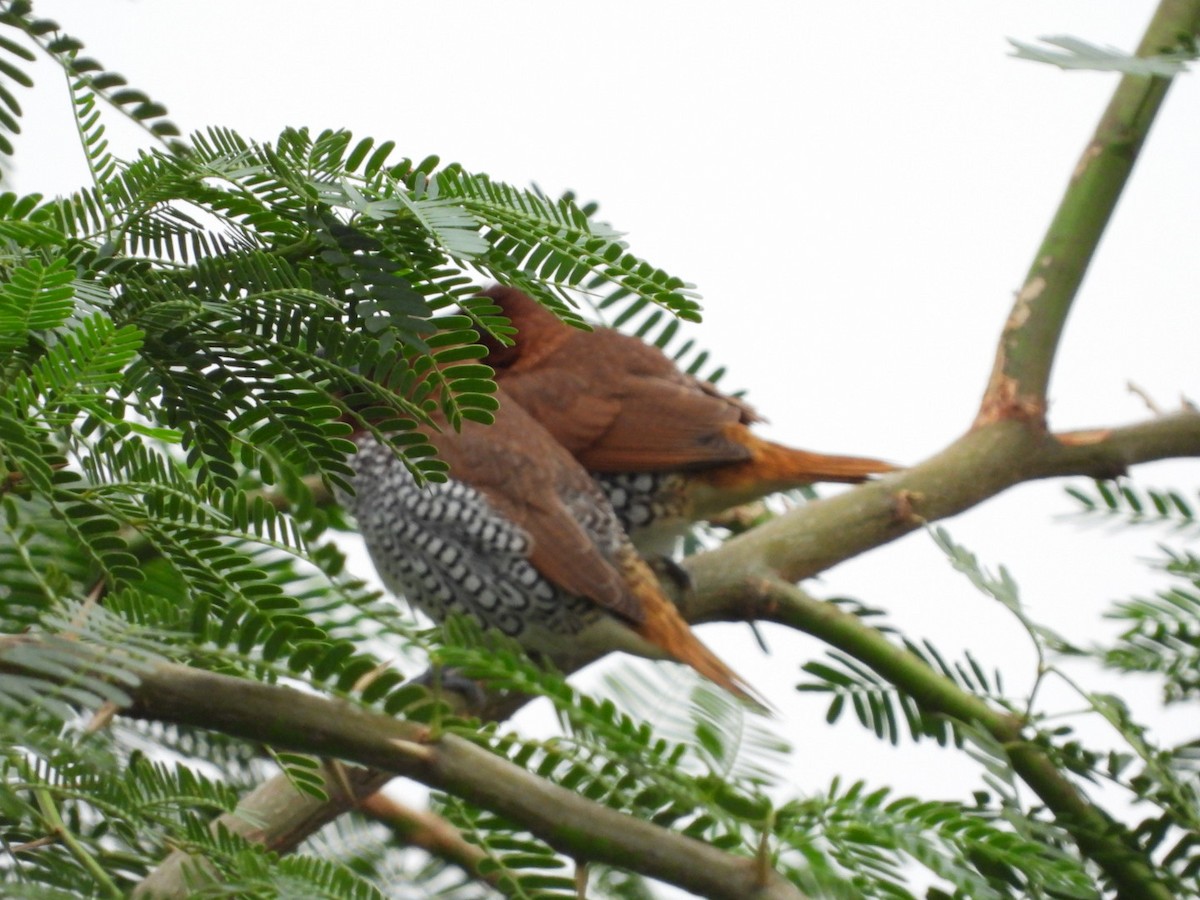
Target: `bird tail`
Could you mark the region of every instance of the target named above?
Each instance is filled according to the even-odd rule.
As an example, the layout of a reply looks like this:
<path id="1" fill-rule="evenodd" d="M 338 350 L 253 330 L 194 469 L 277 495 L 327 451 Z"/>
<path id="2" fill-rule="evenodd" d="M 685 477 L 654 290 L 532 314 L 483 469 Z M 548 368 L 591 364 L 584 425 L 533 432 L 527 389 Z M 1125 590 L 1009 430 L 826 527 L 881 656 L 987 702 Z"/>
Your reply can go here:
<path id="1" fill-rule="evenodd" d="M 860 483 L 867 480 L 869 476 L 896 471 L 898 467 L 887 462 L 872 458 L 822 454 L 788 447 L 768 441 L 761 441 L 759 445 L 752 448 L 760 477 L 765 481 L 775 480 L 795 485 L 818 482 Z"/>
<path id="2" fill-rule="evenodd" d="M 703 518 L 782 490 L 788 490 L 816 482 L 860 483 L 875 475 L 896 471 L 899 467 L 884 461 L 872 458 L 822 454 L 792 448 L 759 438 L 738 424 L 739 434 L 731 436 L 748 451 L 748 459 L 697 472 L 695 476 L 703 487 L 695 492 L 693 516 Z"/>
<path id="3" fill-rule="evenodd" d="M 772 707 L 755 689 L 699 640 L 673 603 L 666 597 L 649 567 L 639 559 L 637 572 L 632 580 L 632 589 L 642 605 L 644 619 L 633 627 L 637 635 L 650 646 L 649 652 L 641 654 L 654 658 L 670 659 L 687 665 L 720 687 L 762 712 L 771 713 Z"/>

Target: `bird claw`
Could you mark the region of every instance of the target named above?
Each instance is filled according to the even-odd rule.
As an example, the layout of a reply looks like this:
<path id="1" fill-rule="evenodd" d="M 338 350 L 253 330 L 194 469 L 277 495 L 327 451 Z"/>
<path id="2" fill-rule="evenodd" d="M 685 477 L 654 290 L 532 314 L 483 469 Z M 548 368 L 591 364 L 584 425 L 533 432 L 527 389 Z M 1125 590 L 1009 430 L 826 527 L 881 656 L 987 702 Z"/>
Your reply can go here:
<path id="1" fill-rule="evenodd" d="M 926 519 L 917 511 L 917 507 L 925 498 L 923 493 L 905 489 L 901 489 L 892 495 L 892 521 L 902 525 L 926 525 Z"/>
<path id="2" fill-rule="evenodd" d="M 668 594 L 678 607 L 679 598 L 691 592 L 694 588 L 694 582 L 688 570 L 672 557 L 660 554 L 647 559 L 648 564 L 661 584 L 668 585 L 671 589 Z"/>

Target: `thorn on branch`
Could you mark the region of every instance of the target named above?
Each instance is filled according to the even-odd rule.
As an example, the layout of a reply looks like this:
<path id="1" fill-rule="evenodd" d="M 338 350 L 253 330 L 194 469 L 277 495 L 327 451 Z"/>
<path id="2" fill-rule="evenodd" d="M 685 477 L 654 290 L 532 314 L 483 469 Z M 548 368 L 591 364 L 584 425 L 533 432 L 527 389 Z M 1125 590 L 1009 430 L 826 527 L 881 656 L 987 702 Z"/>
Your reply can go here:
<path id="1" fill-rule="evenodd" d="M 892 495 L 892 504 L 891 515 L 893 522 L 898 524 L 918 526 L 927 524 L 927 520 L 916 511 L 916 506 L 926 498 L 923 493 L 906 489 L 901 489 Z"/>
<path id="2" fill-rule="evenodd" d="M 1054 441 L 1063 448 L 1078 448 L 1085 449 L 1102 445 L 1113 438 L 1113 428 L 1103 428 L 1066 432 L 1053 435 Z M 1116 479 L 1128 474 L 1128 465 L 1120 459 L 1105 458 L 1102 448 L 1087 474 L 1094 478 L 1102 480 Z"/>
<path id="3" fill-rule="evenodd" d="M 767 827 L 761 831 L 758 848 L 755 857 L 755 873 L 754 884 L 756 888 L 763 888 L 767 886 L 774 871 L 771 862 L 771 851 L 770 840 L 771 828 Z"/>
<path id="4" fill-rule="evenodd" d="M 359 808 L 364 801 L 363 797 L 357 792 L 352 784 L 345 765 L 338 760 L 322 760 L 331 778 L 354 808 Z"/>
<path id="5" fill-rule="evenodd" d="M 1063 446 L 1082 447 L 1097 444 L 1109 439 L 1112 434 L 1112 428 L 1104 428 L 1060 433 L 1054 437 Z"/>
<path id="6" fill-rule="evenodd" d="M 36 850 L 42 847 L 57 844 L 60 838 L 56 835 L 48 835 L 31 841 L 11 846 L 9 851 L 14 854 Z"/>
<path id="7" fill-rule="evenodd" d="M 1127 381 L 1126 387 L 1129 392 L 1140 398 L 1149 411 L 1156 416 L 1161 416 L 1165 414 L 1163 409 L 1155 402 L 1148 392 L 1132 381 Z"/>
<path id="8" fill-rule="evenodd" d="M 364 691 L 384 673 L 391 668 L 392 660 L 383 660 L 377 665 L 365 673 L 356 680 L 352 687 L 352 693 L 360 693 Z"/>
<path id="9" fill-rule="evenodd" d="M 575 862 L 574 883 L 577 900 L 587 900 L 587 895 L 586 891 L 588 882 L 588 864 L 586 860 L 576 859 Z"/>
<path id="10" fill-rule="evenodd" d="M 84 735 L 91 735 L 105 729 L 121 709 L 116 704 L 110 701 L 105 701 L 96 711 L 84 729 Z"/>
<path id="11" fill-rule="evenodd" d="M 429 746 L 411 741 L 400 739 L 391 739 L 387 743 L 400 752 L 420 762 L 428 764 L 433 762 L 436 756 L 435 751 Z"/>

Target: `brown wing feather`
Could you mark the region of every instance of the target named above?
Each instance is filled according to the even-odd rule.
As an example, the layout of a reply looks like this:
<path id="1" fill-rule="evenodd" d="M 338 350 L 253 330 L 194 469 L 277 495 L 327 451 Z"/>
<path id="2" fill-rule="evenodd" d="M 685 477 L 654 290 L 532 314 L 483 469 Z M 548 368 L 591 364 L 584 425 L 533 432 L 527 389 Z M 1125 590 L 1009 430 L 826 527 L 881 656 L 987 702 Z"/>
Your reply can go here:
<path id="1" fill-rule="evenodd" d="M 518 405 L 551 433 L 552 437 L 572 453 L 577 453 L 604 441 L 605 435 L 622 414 L 621 402 L 617 398 L 592 392 L 587 385 L 583 373 L 555 368 L 552 377 L 546 377 L 546 372 L 530 373 L 515 373 L 503 380 L 504 390 Z"/>
<path id="2" fill-rule="evenodd" d="M 610 516 L 613 527 L 619 529 L 611 509 L 591 478 L 556 441 L 513 401 L 499 393 L 500 405 L 493 426 L 466 422 L 459 433 L 448 429 L 428 435 L 455 477 L 481 491 L 498 511 L 520 525 L 530 536 L 534 546 L 529 560 L 546 578 L 571 593 L 585 597 L 634 623 L 645 618 L 639 601 L 628 589 L 602 544 L 603 532 L 594 537 L 567 503 L 589 509 L 594 503 L 597 517 Z"/>
<path id="3" fill-rule="evenodd" d="M 619 412 L 602 435 L 587 446 L 574 449 L 575 455 L 586 468 L 595 471 L 676 471 L 717 466 L 746 460 L 750 456 L 746 449 L 727 437 L 727 427 L 740 421 L 738 409 L 687 386 L 651 376 L 626 379 L 627 393 L 619 401 Z"/>
<path id="4" fill-rule="evenodd" d="M 517 345 L 489 357 L 505 390 L 535 418 L 587 468 L 597 471 L 654 471 L 702 468 L 747 460 L 749 452 L 728 437 L 728 425 L 758 420 L 751 407 L 684 373 L 656 347 L 604 327 L 588 333 L 567 325 L 526 295 L 511 288 L 494 287 L 487 292 L 518 329 Z"/>

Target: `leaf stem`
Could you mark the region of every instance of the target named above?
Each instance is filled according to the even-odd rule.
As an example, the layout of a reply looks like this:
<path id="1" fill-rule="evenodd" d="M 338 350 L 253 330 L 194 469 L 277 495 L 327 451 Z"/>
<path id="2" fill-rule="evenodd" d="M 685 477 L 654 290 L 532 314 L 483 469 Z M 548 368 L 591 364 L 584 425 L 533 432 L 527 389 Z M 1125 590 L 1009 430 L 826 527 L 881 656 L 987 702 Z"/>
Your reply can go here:
<path id="1" fill-rule="evenodd" d="M 41 813 L 52 833 L 62 842 L 108 896 L 121 899 L 125 895 L 100 864 L 75 837 L 63 820 L 49 788 L 43 786 L 34 789 L 33 793 Z"/>

